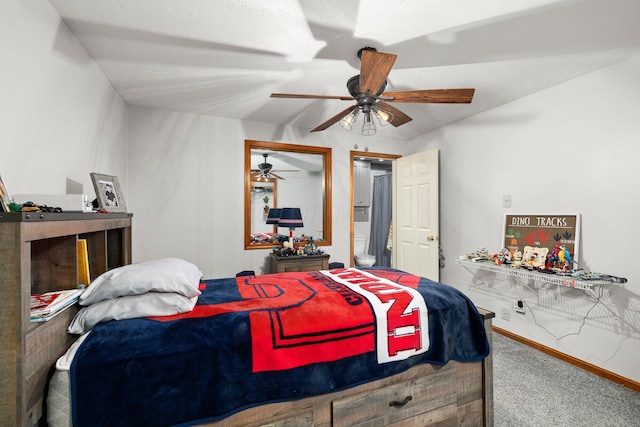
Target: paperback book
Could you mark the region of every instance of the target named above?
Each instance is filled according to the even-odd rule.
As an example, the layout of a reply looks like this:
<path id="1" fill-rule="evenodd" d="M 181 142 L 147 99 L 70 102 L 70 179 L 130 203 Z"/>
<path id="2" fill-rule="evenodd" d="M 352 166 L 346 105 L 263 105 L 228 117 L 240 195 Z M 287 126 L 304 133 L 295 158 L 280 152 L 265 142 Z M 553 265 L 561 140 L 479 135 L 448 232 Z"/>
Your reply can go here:
<path id="1" fill-rule="evenodd" d="M 89 286 L 91 280 L 90 277 L 89 265 L 88 256 L 88 248 L 86 239 L 79 239 L 77 242 L 77 248 L 78 270 L 78 283 L 85 286 Z"/>
<path id="2" fill-rule="evenodd" d="M 50 292 L 42 294 L 31 294 L 31 304 L 30 317 L 31 321 L 46 321 L 52 318 L 59 313 L 65 308 L 77 302 L 80 295 L 83 291 L 83 289 L 73 289 L 69 290 L 65 290 Z"/>

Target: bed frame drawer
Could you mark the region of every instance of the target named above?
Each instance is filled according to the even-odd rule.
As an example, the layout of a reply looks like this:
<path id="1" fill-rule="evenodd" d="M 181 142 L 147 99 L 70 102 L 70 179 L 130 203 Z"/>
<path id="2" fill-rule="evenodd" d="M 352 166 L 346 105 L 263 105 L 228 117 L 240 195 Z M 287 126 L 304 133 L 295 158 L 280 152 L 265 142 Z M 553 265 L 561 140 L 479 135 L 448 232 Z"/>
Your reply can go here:
<path id="1" fill-rule="evenodd" d="M 342 399 L 332 402 L 333 427 L 372 426 L 421 425 L 451 421 L 453 425 L 457 424 L 457 392 L 455 382 L 456 370 L 452 363 L 441 368 L 437 368 L 437 372 L 428 377 L 420 377 Z"/>
<path id="2" fill-rule="evenodd" d="M 314 427 L 313 414 L 313 410 L 310 408 L 302 413 L 288 414 L 283 417 L 278 417 L 251 422 L 242 425 L 241 427 Z"/>

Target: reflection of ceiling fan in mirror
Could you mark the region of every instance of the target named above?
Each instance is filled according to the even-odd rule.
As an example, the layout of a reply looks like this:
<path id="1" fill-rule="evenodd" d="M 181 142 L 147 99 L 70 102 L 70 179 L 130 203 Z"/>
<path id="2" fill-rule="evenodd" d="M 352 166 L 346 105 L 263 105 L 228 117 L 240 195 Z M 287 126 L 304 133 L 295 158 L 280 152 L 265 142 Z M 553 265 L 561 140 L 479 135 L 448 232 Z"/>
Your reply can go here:
<path id="1" fill-rule="evenodd" d="M 311 130 L 313 132 L 325 130 L 337 122 L 347 130 L 351 130 L 358 115 L 362 111 L 364 118 L 362 135 L 373 135 L 377 131 L 372 116 L 376 116 L 381 126 L 391 123 L 395 127 L 408 123 L 412 118 L 388 103 L 391 102 L 418 103 L 470 103 L 476 90 L 472 88 L 419 90 L 394 92 L 384 92 L 387 84 L 387 77 L 398 55 L 378 52 L 374 48 L 366 47 L 358 51 L 358 56 L 361 60 L 360 74 L 348 79 L 347 87 L 351 96 L 311 95 L 297 94 L 271 93 L 272 98 L 323 99 L 334 99 L 350 101 L 356 100 L 356 104 L 347 108 Z"/>
<path id="2" fill-rule="evenodd" d="M 251 169 L 251 178 L 256 181 L 268 181 L 274 179 L 286 180 L 281 176 L 274 173 L 275 172 L 298 172 L 298 170 L 272 170 L 273 165 L 267 161 L 269 154 L 265 153 L 261 155 L 264 157 L 264 162 L 257 165 L 257 169 Z"/>

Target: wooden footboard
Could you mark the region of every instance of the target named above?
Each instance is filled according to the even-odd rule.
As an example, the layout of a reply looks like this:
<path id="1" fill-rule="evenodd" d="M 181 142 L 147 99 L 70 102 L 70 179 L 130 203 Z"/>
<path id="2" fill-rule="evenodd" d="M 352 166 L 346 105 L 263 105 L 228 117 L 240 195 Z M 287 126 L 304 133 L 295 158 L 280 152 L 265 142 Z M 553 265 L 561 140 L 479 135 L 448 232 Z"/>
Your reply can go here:
<path id="1" fill-rule="evenodd" d="M 265 405 L 248 409 L 216 422 L 202 425 L 210 427 L 254 427 L 267 425 L 271 427 L 305 426 L 326 427 L 349 427 L 361 425 L 374 426 L 423 426 L 432 424 L 456 426 L 494 426 L 493 399 L 493 373 L 492 354 L 482 361 L 469 363 L 451 362 L 444 366 L 420 364 L 403 373 L 345 390 L 300 400 Z M 492 320 L 494 313 L 480 309 L 489 341 L 492 345 Z"/>

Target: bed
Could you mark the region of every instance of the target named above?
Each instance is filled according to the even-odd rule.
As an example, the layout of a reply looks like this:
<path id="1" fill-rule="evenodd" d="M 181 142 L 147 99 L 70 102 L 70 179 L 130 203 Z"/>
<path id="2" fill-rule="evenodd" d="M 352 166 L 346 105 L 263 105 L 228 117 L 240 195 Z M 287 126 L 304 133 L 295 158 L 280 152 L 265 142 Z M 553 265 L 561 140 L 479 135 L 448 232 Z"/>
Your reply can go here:
<path id="1" fill-rule="evenodd" d="M 482 313 L 457 289 L 389 268 L 355 269 L 349 268 L 196 281 L 179 289 L 155 288 L 147 266 L 134 275 L 139 279 L 144 271 L 152 288 L 125 283 L 125 294 L 118 293 L 123 275 L 112 274 L 111 288 L 99 295 L 102 283 L 90 285 L 82 308 L 68 329 L 82 335 L 57 362 L 47 395 L 47 418 L 50 426 L 241 426 L 431 425 L 492 425 L 492 375 L 490 351 L 490 313 Z M 99 308 L 97 317 L 85 311 L 103 305 L 115 306 L 128 299 L 134 304 L 117 310 Z M 166 294 L 180 295 L 178 304 L 155 304 L 155 299 Z M 136 302 L 148 296 L 154 303 Z"/>

